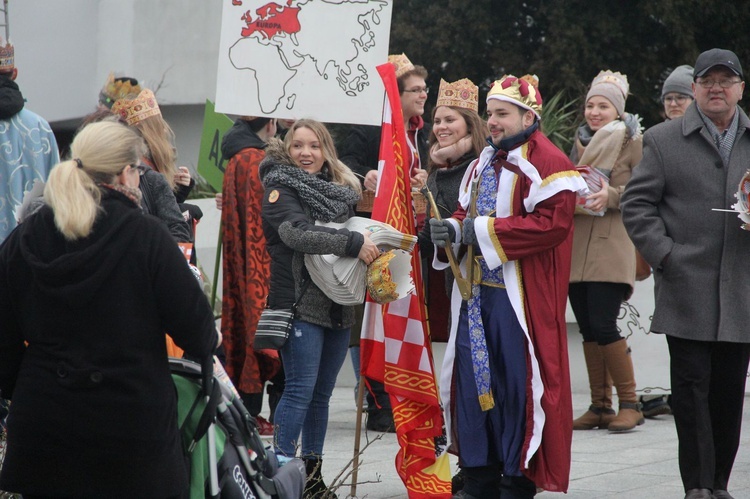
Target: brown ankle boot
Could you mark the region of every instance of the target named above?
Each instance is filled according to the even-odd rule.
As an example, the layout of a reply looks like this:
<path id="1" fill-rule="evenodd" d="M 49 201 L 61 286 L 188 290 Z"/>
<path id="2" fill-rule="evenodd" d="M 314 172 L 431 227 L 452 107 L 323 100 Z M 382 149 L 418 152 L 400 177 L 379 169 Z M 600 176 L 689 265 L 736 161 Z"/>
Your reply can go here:
<path id="1" fill-rule="evenodd" d="M 592 403 L 588 410 L 580 417 L 573 421 L 573 430 L 588 430 L 596 428 L 607 429 L 609 423 L 615 416 L 615 412 L 612 408 L 612 382 L 606 367 L 602 352 L 597 342 L 583 342 L 584 359 L 587 367 Z"/>
<path id="2" fill-rule="evenodd" d="M 640 410 L 635 391 L 636 385 L 634 378 L 634 371 L 629 349 L 624 338 L 601 348 L 607 368 L 611 375 L 617 391 L 619 406 L 619 411 L 617 415 L 609 424 L 608 429 L 613 432 L 619 432 L 628 431 L 646 422 Z"/>
<path id="3" fill-rule="evenodd" d="M 609 424 L 616 414 L 614 410 L 610 408 L 598 407 L 591 405 L 587 411 L 581 416 L 573 420 L 573 430 L 588 430 L 598 428 L 603 429 L 607 429 Z"/>

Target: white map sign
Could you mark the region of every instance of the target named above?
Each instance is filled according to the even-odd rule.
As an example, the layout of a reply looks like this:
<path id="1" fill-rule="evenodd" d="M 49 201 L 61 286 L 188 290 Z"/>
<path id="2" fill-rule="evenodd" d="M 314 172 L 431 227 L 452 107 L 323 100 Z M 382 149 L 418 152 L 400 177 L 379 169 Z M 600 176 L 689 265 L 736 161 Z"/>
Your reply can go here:
<path id="1" fill-rule="evenodd" d="M 274 117 L 286 119 L 313 118 L 323 122 L 342 123 L 380 124 L 383 100 L 383 86 L 375 67 L 387 61 L 392 5 L 392 0 L 223 0 L 222 22 L 217 79 L 216 111 L 229 114 Z"/>

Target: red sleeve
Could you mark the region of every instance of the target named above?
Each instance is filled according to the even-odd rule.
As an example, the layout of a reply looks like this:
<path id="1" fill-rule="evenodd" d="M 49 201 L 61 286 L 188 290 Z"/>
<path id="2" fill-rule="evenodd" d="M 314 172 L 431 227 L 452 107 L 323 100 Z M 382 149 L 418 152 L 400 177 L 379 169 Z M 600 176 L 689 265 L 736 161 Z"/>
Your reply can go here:
<path id="1" fill-rule="evenodd" d="M 568 237 L 573 226 L 573 217 L 575 205 L 575 193 L 568 191 L 563 191 L 538 204 L 533 213 L 493 219 L 493 225 L 495 233 L 507 260 L 518 260 L 527 256 L 554 248 L 560 244 Z"/>

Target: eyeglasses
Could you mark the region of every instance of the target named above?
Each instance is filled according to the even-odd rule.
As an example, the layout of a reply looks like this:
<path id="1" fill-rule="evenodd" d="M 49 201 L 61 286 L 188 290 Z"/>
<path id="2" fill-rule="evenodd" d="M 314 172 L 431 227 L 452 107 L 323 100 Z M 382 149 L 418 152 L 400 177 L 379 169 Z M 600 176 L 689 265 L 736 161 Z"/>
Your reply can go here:
<path id="1" fill-rule="evenodd" d="M 411 93 L 418 94 L 422 93 L 429 94 L 429 87 L 418 87 L 420 88 L 416 88 L 404 90 L 405 93 Z"/>
<path id="2" fill-rule="evenodd" d="M 741 80 L 731 80 L 727 79 L 721 80 L 715 80 L 710 79 L 706 80 L 695 81 L 696 83 L 705 89 L 711 89 L 714 85 L 718 83 L 721 88 L 726 89 L 731 87 L 736 84 L 741 82 Z"/>
<path id="3" fill-rule="evenodd" d="M 688 99 L 689 99 L 693 100 L 689 97 L 685 95 L 680 95 L 676 96 L 668 96 L 664 98 L 664 103 L 669 104 L 675 103 L 680 104 L 680 105 L 685 103 Z"/>

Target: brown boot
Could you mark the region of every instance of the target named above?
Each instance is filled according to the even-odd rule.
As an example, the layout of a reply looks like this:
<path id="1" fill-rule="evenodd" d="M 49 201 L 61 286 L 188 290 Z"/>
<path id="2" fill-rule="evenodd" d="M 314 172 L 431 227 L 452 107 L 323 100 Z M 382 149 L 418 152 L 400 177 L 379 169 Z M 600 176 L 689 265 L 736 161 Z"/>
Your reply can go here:
<path id="1" fill-rule="evenodd" d="M 634 378 L 634 372 L 630 350 L 624 338 L 601 348 L 607 368 L 611 375 L 617 391 L 619 406 L 619 413 L 610 423 L 608 427 L 609 431 L 616 432 L 628 431 L 645 422 L 644 417 L 640 410 L 635 391 L 636 385 Z"/>
<path id="2" fill-rule="evenodd" d="M 609 423 L 615 416 L 615 412 L 612 408 L 612 382 L 605 365 L 604 358 L 599 346 L 596 342 L 583 342 L 583 351 L 588 373 L 592 403 L 588 410 L 580 417 L 573 421 L 573 430 L 588 430 L 596 428 L 607 429 Z"/>

